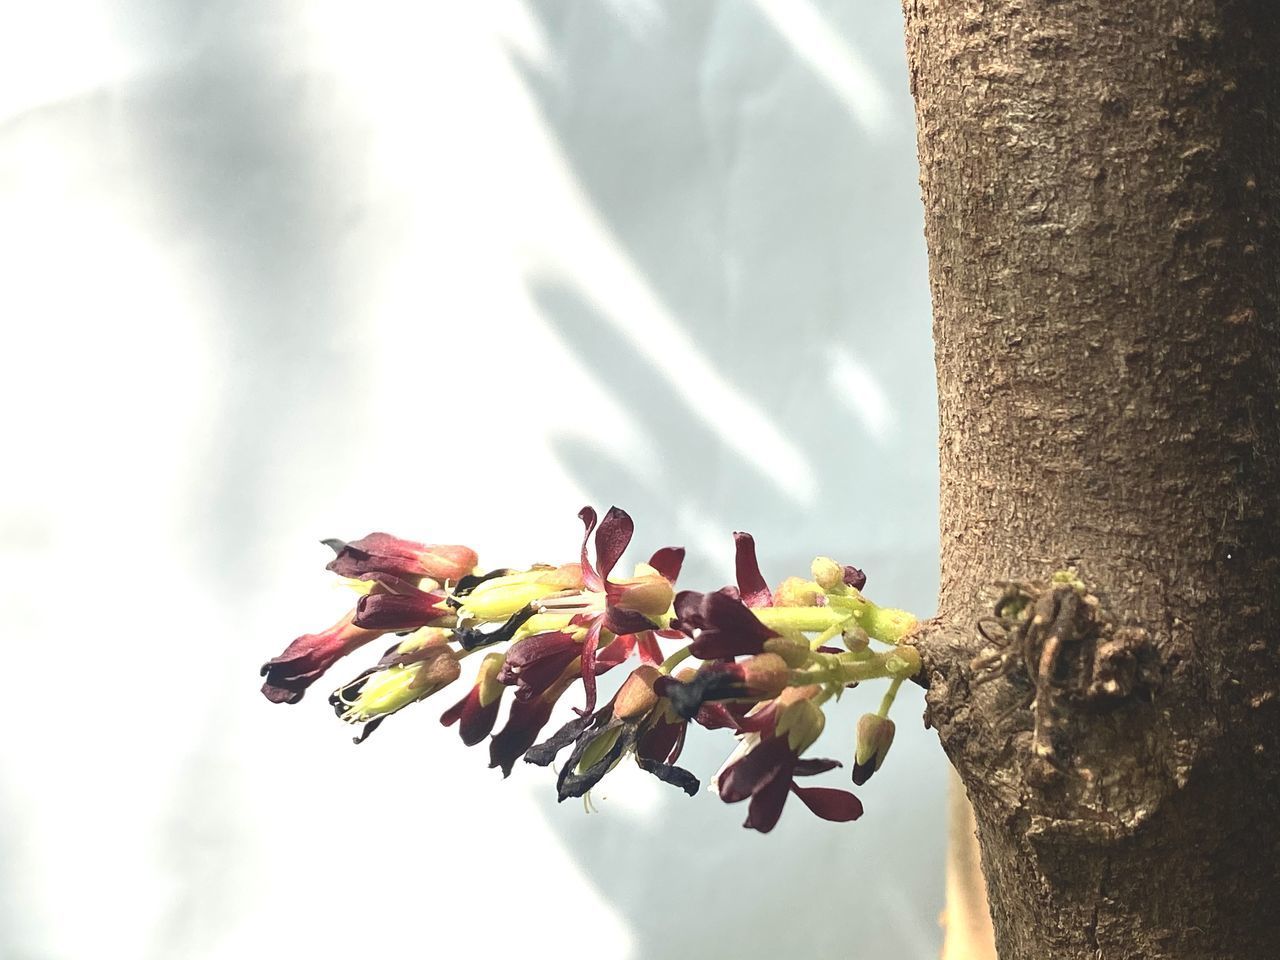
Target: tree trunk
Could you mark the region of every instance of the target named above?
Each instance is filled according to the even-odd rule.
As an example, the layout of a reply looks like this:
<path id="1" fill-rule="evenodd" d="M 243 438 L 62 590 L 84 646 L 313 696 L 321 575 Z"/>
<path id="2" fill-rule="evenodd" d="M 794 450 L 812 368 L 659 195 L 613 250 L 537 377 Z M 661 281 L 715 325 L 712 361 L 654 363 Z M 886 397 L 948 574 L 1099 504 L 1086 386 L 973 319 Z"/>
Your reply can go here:
<path id="1" fill-rule="evenodd" d="M 942 575 L 939 619 L 919 640 L 930 674 L 929 715 L 973 802 L 1000 958 L 1271 958 L 1280 953 L 1280 783 L 1280 656 L 1280 242 L 1280 4 L 1266 0 L 906 0 L 906 27 L 930 257 L 940 412 Z"/>

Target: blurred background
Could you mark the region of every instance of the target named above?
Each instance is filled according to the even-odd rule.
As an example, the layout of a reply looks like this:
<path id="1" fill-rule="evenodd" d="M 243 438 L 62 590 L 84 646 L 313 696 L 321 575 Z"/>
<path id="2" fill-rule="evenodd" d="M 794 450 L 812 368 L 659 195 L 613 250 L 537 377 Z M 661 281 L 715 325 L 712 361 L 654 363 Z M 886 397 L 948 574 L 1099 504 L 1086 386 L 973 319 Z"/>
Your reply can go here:
<path id="1" fill-rule="evenodd" d="M 854 825 L 820 822 L 794 801 L 771 836 L 742 830 L 745 808 L 681 794 L 624 765 L 593 794 L 598 812 L 556 803 L 553 772 L 520 764 L 508 782 L 436 720 L 462 689 L 406 710 L 357 749 L 325 703 L 326 692 L 377 658 L 373 649 L 344 662 L 295 707 L 263 700 L 257 668 L 296 636 L 328 626 L 352 601 L 322 569 L 331 555 L 317 540 L 387 530 L 415 540 L 470 543 L 488 566 L 576 559 L 582 504 L 625 506 L 638 523 L 632 562 L 669 543 L 690 548 L 682 583 L 710 589 L 732 580 L 732 530 L 754 532 L 768 579 L 804 573 L 816 553 L 863 567 L 872 599 L 930 615 L 937 587 L 935 401 L 912 114 L 897 4 L 790 0 L 601 0 L 433 4 L 53 0 L 0 6 L 0 322 L 4 322 L 0 561 L 8 734 L 0 744 L 0 959 L 388 956 L 675 958 L 788 956 L 934 958 L 941 942 L 946 764 L 912 687 L 894 707 L 900 735 L 887 765 L 860 793 L 868 812 Z M 882 692 L 868 687 L 844 698 L 815 753 L 851 760 L 854 721 Z M 692 736 L 685 763 L 707 779 L 732 747 L 726 735 Z"/>

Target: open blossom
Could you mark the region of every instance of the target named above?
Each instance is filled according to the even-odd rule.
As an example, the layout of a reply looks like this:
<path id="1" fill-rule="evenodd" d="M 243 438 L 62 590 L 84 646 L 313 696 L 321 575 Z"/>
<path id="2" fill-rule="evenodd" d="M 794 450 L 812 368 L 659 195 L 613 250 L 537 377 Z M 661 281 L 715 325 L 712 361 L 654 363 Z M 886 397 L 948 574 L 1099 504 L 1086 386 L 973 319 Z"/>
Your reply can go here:
<path id="1" fill-rule="evenodd" d="M 655 634 L 664 632 L 659 621 L 668 616 L 674 595 L 673 580 L 679 573 L 684 553 L 682 548 L 665 548 L 656 552 L 631 578 L 615 579 L 610 575 L 633 536 L 634 524 L 629 514 L 615 507 L 597 524 L 596 512 L 588 506 L 579 513 L 585 528 L 578 565 L 509 575 L 480 584 L 464 598 L 457 612 L 461 620 L 521 610 L 516 616 L 530 617 L 535 610 L 569 617 L 566 627 L 515 639 L 500 679 L 518 686 L 517 697 L 524 700 L 541 695 L 563 667 L 577 660 L 586 695 L 585 713 L 594 712 L 596 704 L 596 676 L 638 652 L 643 662 L 660 663 L 662 656 Z M 586 549 L 594 531 L 595 559 L 593 564 Z"/>
<path id="2" fill-rule="evenodd" d="M 825 715 L 808 699 L 819 692 L 817 687 L 791 688 L 767 705 L 744 725 L 746 732 L 740 752 L 734 756 L 717 777 L 716 788 L 722 800 L 731 804 L 750 799 L 746 827 L 765 833 L 771 831 L 779 819 L 788 794 L 793 792 L 817 815 L 827 820 L 842 821 L 857 819 L 862 813 L 862 804 L 851 792 L 829 788 L 801 788 L 794 781 L 794 777 L 814 775 L 841 766 L 837 761 L 828 759 L 801 759 L 801 754 L 821 735 Z"/>
<path id="3" fill-rule="evenodd" d="M 389 649 L 375 666 L 366 670 L 331 694 L 329 701 L 338 716 L 347 722 L 366 724 L 357 742 L 366 738 L 385 718 L 411 704 L 432 695 L 459 678 L 460 666 L 450 645 L 451 631 L 427 628 L 417 632 Z"/>
<path id="4" fill-rule="evenodd" d="M 691 647 L 692 655 L 707 660 L 759 654 L 764 652 L 766 642 L 779 635 L 761 623 L 730 586 L 710 593 L 683 591 L 675 599 L 676 626 L 694 639 Z"/>

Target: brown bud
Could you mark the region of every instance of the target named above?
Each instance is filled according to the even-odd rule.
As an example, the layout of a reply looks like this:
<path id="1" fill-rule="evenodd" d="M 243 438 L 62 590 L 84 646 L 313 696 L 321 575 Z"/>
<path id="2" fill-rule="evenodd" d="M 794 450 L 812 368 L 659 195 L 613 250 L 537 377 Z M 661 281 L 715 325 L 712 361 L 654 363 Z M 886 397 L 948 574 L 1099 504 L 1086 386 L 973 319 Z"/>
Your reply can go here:
<path id="1" fill-rule="evenodd" d="M 788 636 L 783 635 L 766 640 L 763 645 L 765 652 L 776 654 L 782 658 L 790 668 L 796 669 L 805 665 L 810 659 L 811 653 L 809 645 L 802 637 Z"/>
<path id="2" fill-rule="evenodd" d="M 857 731 L 857 743 L 852 778 L 855 784 L 862 785 L 880 768 L 893 741 L 895 730 L 894 721 L 876 714 L 865 714 L 858 720 Z"/>
<path id="3" fill-rule="evenodd" d="M 657 703 L 659 698 L 654 691 L 654 683 L 661 675 L 657 668 L 648 663 L 635 669 L 622 685 L 615 698 L 613 712 L 615 718 L 622 720 L 636 719 L 649 713 Z"/>
<path id="4" fill-rule="evenodd" d="M 758 699 L 771 699 L 779 695 L 787 688 L 790 677 L 790 668 L 785 660 L 779 654 L 767 652 L 752 657 L 741 664 L 744 680 L 750 693 Z"/>

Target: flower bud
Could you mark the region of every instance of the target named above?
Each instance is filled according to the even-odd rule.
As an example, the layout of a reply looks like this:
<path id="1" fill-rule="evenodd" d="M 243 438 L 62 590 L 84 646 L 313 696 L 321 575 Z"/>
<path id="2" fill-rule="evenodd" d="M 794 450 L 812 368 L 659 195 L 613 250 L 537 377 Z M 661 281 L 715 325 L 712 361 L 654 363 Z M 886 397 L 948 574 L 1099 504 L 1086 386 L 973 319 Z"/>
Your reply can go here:
<path id="1" fill-rule="evenodd" d="M 463 545 L 425 545 L 383 533 L 373 533 L 351 543 L 335 539 L 322 541 L 335 552 L 335 557 L 326 568 L 346 578 L 356 578 L 369 573 L 381 573 L 412 580 L 424 577 L 440 580 L 457 580 L 471 572 L 478 561 L 476 552 Z"/>
<path id="2" fill-rule="evenodd" d="M 817 557 L 812 561 L 811 572 L 813 579 L 825 592 L 843 586 L 843 579 L 844 571 L 842 566 L 829 557 Z"/>
<path id="3" fill-rule="evenodd" d="M 825 724 L 825 717 L 821 708 L 807 698 L 787 705 L 780 712 L 775 730 L 777 736 L 787 736 L 789 746 L 793 753 L 800 754 L 815 742 L 822 732 Z"/>
<path id="4" fill-rule="evenodd" d="M 739 664 L 747 691 L 756 699 L 773 699 L 787 689 L 790 677 L 790 668 L 785 660 L 777 654 L 768 652 L 754 656 Z"/>
<path id="5" fill-rule="evenodd" d="M 817 606 L 825 603 L 825 595 L 822 588 L 815 582 L 796 577 L 790 577 L 782 582 L 773 596 L 773 605 L 780 607 L 802 607 Z"/>
<path id="6" fill-rule="evenodd" d="M 843 641 L 847 650 L 857 653 L 867 650 L 869 646 L 870 638 L 866 630 L 858 625 L 854 624 L 846 628 L 843 632 Z"/>
<path id="7" fill-rule="evenodd" d="M 852 773 L 852 780 L 857 785 L 862 785 L 880 768 L 893 741 L 895 730 L 894 721 L 876 714 L 865 714 L 858 720 L 855 760 Z"/>
<path id="8" fill-rule="evenodd" d="M 764 642 L 763 647 L 765 652 L 776 654 L 782 658 L 790 668 L 797 669 L 804 666 L 809 660 L 811 656 L 811 651 L 808 643 L 803 637 L 783 635 L 770 638 Z"/>
<path id="9" fill-rule="evenodd" d="M 923 665 L 919 652 L 915 647 L 908 645 L 902 645 L 890 653 L 885 660 L 885 666 L 891 676 L 906 679 L 913 677 L 923 669 Z"/>
<path id="10" fill-rule="evenodd" d="M 657 668 L 651 665 L 647 664 L 637 667 L 621 686 L 614 700 L 613 713 L 614 717 L 620 720 L 630 720 L 637 719 L 647 714 L 657 705 L 659 698 L 654 689 L 655 682 L 661 675 Z"/>

